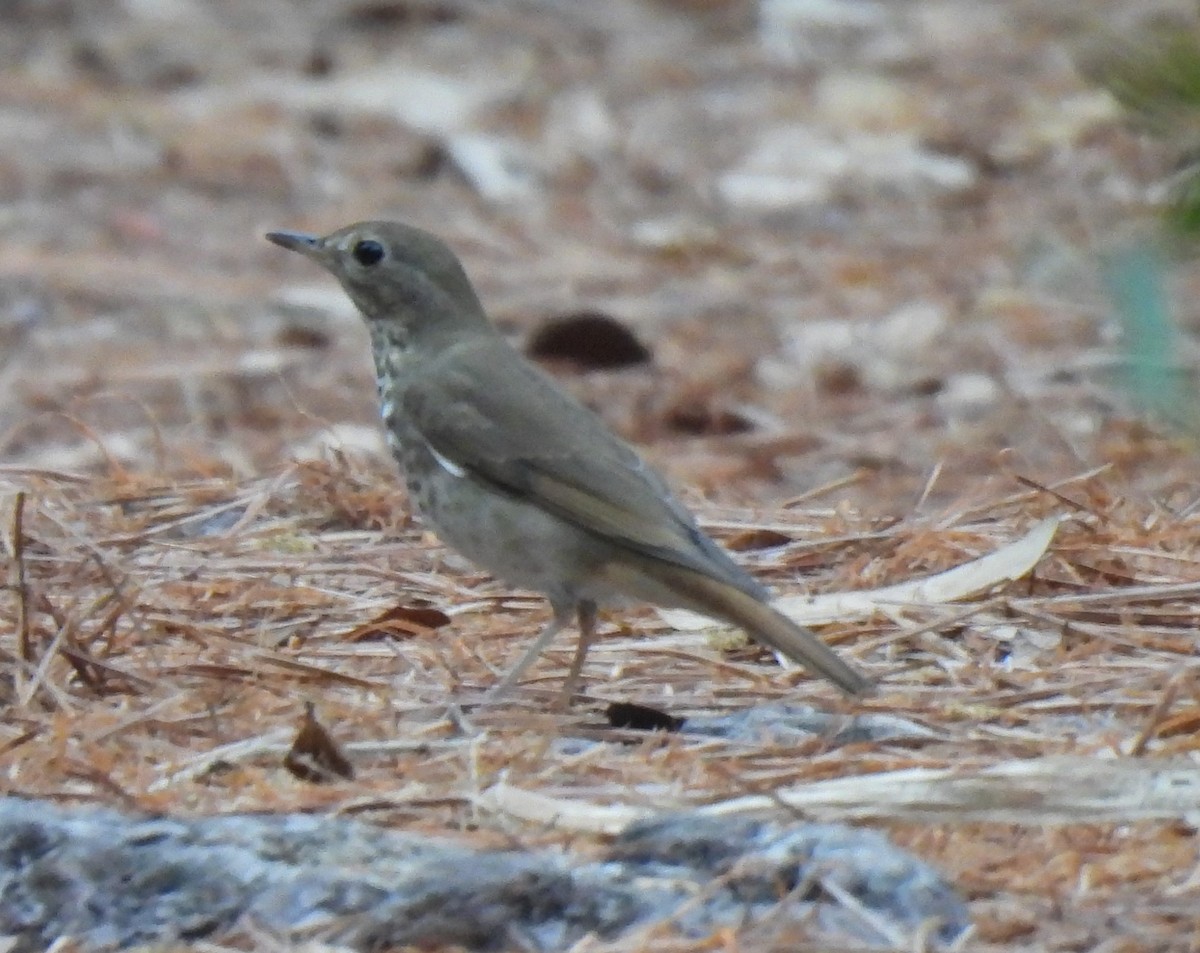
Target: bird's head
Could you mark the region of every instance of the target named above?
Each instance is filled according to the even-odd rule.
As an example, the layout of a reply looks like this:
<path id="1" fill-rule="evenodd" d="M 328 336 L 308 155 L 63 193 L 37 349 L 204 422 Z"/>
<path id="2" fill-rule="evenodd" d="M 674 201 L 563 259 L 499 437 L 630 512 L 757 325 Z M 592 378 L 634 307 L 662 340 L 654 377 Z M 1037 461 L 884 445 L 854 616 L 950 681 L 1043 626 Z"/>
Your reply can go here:
<path id="1" fill-rule="evenodd" d="M 435 235 L 398 222 L 372 221 L 353 224 L 321 237 L 290 231 L 269 232 L 265 237 L 281 247 L 301 253 L 334 274 L 373 330 L 391 329 L 406 338 L 445 334 L 461 328 L 490 327 L 465 271 L 455 254 Z"/>

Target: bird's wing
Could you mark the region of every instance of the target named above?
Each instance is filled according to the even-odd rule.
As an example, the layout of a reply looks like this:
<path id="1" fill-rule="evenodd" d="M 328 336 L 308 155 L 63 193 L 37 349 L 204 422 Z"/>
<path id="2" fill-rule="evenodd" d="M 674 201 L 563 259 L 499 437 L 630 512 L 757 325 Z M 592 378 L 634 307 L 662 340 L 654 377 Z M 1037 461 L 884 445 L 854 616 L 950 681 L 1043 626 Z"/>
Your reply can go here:
<path id="1" fill-rule="evenodd" d="M 555 383 L 498 339 L 459 345 L 407 379 L 401 402 L 409 420 L 435 453 L 472 477 L 518 497 L 523 497 L 588 532 L 633 551 L 720 578 L 750 594 L 761 595 L 763 588 L 699 530 L 689 512 L 671 493 L 664 480 L 627 445 L 613 435 L 593 413 L 560 390 Z"/>

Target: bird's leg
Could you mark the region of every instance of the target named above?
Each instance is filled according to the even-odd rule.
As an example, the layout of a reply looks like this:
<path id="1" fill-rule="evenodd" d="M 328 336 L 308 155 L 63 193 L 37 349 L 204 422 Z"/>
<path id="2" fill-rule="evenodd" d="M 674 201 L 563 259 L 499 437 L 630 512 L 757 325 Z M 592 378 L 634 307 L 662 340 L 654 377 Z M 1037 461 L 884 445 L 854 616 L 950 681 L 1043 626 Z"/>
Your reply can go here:
<path id="1" fill-rule="evenodd" d="M 577 616 L 579 635 L 573 659 L 556 707 L 564 710 L 570 707 L 576 689 L 579 683 L 583 666 L 595 633 L 597 607 L 594 601 L 584 600 L 577 604 Z"/>
<path id="2" fill-rule="evenodd" d="M 525 651 L 517 662 L 492 689 L 488 691 L 485 697 L 486 701 L 494 701 L 507 694 L 520 679 L 525 672 L 537 659 L 558 633 L 571 622 L 572 604 L 563 606 L 553 605 L 554 616 Z"/>

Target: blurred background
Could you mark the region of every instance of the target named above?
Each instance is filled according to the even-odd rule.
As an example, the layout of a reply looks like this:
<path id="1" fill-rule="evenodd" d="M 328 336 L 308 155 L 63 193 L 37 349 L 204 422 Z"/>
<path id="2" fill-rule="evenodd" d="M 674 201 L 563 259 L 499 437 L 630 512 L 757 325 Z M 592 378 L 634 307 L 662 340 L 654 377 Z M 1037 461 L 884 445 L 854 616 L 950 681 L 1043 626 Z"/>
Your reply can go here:
<path id="1" fill-rule="evenodd" d="M 1147 339 L 1186 373 L 1192 344 L 1163 323 L 1196 324 L 1196 281 L 1187 268 L 1127 256 L 1158 232 L 1181 145 L 1132 113 L 1130 50 L 1188 34 L 1192 5 L 1166 2 L 978 0 L 320 0 L 9 0 L 0 16 L 0 460 L 15 466 L 84 472 L 108 469 L 248 475 L 341 451 L 391 471 L 377 425 L 366 332 L 333 280 L 261 239 L 270 227 L 325 232 L 363 218 L 400 218 L 438 232 L 459 252 L 493 318 L 678 481 L 720 500 L 779 501 L 815 491 L 888 515 L 1019 489 L 1013 474 L 1046 483 L 1107 463 L 1138 489 L 1187 506 L 1194 467 L 1192 440 L 1147 414 L 1129 388 L 1130 313 L 1151 314 Z"/>

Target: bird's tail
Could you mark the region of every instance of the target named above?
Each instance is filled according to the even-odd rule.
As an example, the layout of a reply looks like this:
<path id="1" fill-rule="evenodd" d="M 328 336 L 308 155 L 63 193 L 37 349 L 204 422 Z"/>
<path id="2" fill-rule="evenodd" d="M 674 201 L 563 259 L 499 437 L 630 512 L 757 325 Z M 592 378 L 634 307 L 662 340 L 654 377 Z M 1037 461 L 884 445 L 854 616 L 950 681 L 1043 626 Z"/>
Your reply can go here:
<path id="1" fill-rule="evenodd" d="M 639 586 L 619 586 L 627 591 L 645 588 L 645 576 L 649 576 L 675 599 L 655 598 L 657 602 L 682 606 L 741 627 L 757 640 L 814 673 L 826 678 L 848 694 L 859 696 L 870 694 L 874 687 L 871 680 L 842 659 L 810 630 L 792 621 L 767 603 L 725 581 L 679 566 L 656 560 L 639 568 L 644 575 Z"/>

